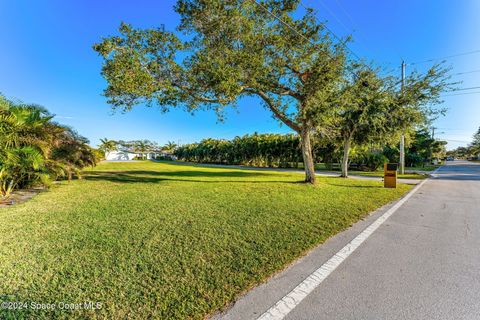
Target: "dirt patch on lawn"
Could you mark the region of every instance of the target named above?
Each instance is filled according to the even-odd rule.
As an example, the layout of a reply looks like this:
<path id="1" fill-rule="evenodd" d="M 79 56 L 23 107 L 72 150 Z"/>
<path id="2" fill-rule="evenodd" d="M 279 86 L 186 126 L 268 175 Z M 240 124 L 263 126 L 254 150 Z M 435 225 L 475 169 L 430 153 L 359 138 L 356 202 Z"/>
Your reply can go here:
<path id="1" fill-rule="evenodd" d="M 31 188 L 33 189 L 18 190 L 14 191 L 11 195 L 11 196 L 6 199 L 1 199 L 0 197 L 0 208 L 8 207 L 13 205 L 22 203 L 27 201 L 32 198 L 39 193 L 45 190 L 44 188 Z"/>

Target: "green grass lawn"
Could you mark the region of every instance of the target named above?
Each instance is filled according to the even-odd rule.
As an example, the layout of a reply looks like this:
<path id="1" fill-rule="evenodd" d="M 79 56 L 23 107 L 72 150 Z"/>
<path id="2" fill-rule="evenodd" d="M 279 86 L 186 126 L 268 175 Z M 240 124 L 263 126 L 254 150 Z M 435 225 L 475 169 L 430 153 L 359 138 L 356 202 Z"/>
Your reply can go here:
<path id="1" fill-rule="evenodd" d="M 147 319 L 151 318 L 174 319 L 200 319 L 224 307 L 241 293 L 261 282 L 331 236 L 346 228 L 369 212 L 403 195 L 411 186 L 400 184 L 397 189 L 384 189 L 381 182 L 320 177 L 317 187 L 300 183 L 304 176 L 297 173 L 282 173 L 198 167 L 166 163 L 136 162 L 132 163 L 105 163 L 86 173 L 84 179 L 60 184 L 25 203 L 0 210 L 0 300 L 45 303 L 102 302 L 102 309 L 95 311 L 88 310 L 68 311 L 34 311 L 30 309 L 11 313 L 0 309 L 0 319 L 11 317 L 43 319 L 64 318 Z"/>
<path id="2" fill-rule="evenodd" d="M 432 171 L 440 167 L 442 165 L 426 165 L 424 166 L 410 167 L 406 167 L 405 170 L 414 171 L 423 171 L 427 172 L 428 171 Z"/>

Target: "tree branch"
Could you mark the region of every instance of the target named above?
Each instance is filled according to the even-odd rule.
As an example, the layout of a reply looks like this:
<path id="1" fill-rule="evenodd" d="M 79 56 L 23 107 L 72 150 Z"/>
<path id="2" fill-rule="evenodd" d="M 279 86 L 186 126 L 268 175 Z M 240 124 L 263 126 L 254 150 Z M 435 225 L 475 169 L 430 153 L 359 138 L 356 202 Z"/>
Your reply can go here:
<path id="1" fill-rule="evenodd" d="M 302 101 L 304 98 L 304 96 L 297 92 L 289 88 L 278 83 L 276 83 L 275 86 L 276 86 L 281 90 L 274 91 L 276 90 L 271 90 L 276 94 L 284 96 L 287 95 L 292 97 L 298 100 Z"/>
<path id="2" fill-rule="evenodd" d="M 260 90 L 256 90 L 249 88 L 244 88 L 243 91 L 245 92 L 249 92 L 257 95 L 264 100 L 264 101 L 269 108 L 278 119 L 284 123 L 293 130 L 297 132 L 301 132 L 301 127 L 281 111 L 277 108 L 269 96 L 264 92 Z"/>

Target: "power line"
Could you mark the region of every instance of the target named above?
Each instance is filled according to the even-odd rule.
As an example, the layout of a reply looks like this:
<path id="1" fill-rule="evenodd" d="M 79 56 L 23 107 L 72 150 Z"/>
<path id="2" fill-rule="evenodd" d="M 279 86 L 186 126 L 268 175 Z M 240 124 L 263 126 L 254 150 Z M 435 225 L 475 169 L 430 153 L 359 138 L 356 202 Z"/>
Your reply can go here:
<path id="1" fill-rule="evenodd" d="M 476 92 L 472 92 L 462 93 L 454 94 L 442 95 L 442 97 L 457 96 L 467 95 L 474 94 L 480 94 L 480 91 Z"/>
<path id="2" fill-rule="evenodd" d="M 353 51 L 350 47 L 346 45 L 345 41 L 344 41 L 324 23 L 321 21 L 315 16 L 315 20 L 319 23 L 331 34 L 341 43 L 344 48 L 348 49 L 352 54 L 354 56 L 359 60 L 363 59 Z M 307 8 L 300 0 L 299 4 L 305 9 L 307 10 L 310 8 Z M 372 72 L 374 72 L 374 70 L 367 64 L 363 64 Z M 351 71 L 350 71 L 355 77 L 359 77 L 358 76 L 355 72 Z"/>
<path id="3" fill-rule="evenodd" d="M 255 0 L 249 0 L 249 1 L 254 3 L 276 19 L 278 21 L 287 27 L 306 40 L 306 41 L 315 46 L 316 45 L 312 40 L 308 38 L 304 35 L 300 33 L 297 29 L 293 27 L 289 24 L 284 21 L 279 17 L 272 12 L 268 10 L 265 6 Z"/>
<path id="4" fill-rule="evenodd" d="M 456 142 L 465 143 L 469 143 L 472 141 L 460 140 L 444 139 L 442 137 L 442 140 L 450 142 Z"/>
<path id="5" fill-rule="evenodd" d="M 437 129 L 443 130 L 454 131 L 470 132 L 470 130 L 463 129 L 457 128 L 450 128 L 438 127 Z"/>
<path id="6" fill-rule="evenodd" d="M 344 47 L 350 51 L 353 56 L 359 60 L 363 59 L 351 49 L 337 34 L 324 23 L 315 16 L 316 21 L 323 25 L 325 29 L 337 39 L 342 45 Z M 330 15 L 348 32 L 353 31 L 345 25 L 332 10 L 330 10 L 323 0 L 319 0 L 320 5 L 327 10 Z M 355 29 L 355 24 L 353 20 L 341 3 L 337 0 L 336 1 L 339 6 L 345 14 L 352 24 Z M 299 4 L 306 10 L 311 9 L 307 7 L 300 0 Z M 369 70 L 373 72 L 373 69 L 369 65 L 364 63 L 364 64 Z M 370 51 L 366 46 L 361 43 L 360 44 L 366 51 Z M 314 10 L 317 12 L 319 10 Z M 390 64 L 392 63 L 387 63 Z"/>
<path id="7" fill-rule="evenodd" d="M 361 39 L 363 43 L 358 43 L 367 51 L 371 53 L 372 52 L 368 46 L 365 44 L 369 43 L 369 42 L 364 35 L 360 30 L 360 29 L 350 14 L 347 9 L 339 0 L 335 0 L 335 1 L 340 9 L 344 14 L 347 18 L 353 28 L 353 32 L 356 32 L 357 34 Z M 336 16 L 332 13 L 331 13 L 334 17 Z M 323 0 L 319 0 L 320 2 Z M 338 22 L 341 23 L 341 21 Z"/>
<path id="8" fill-rule="evenodd" d="M 453 74 L 451 75 L 461 75 L 475 73 L 480 72 L 480 68 L 479 70 L 475 70 L 463 72 L 461 72 Z"/>
<path id="9" fill-rule="evenodd" d="M 443 95 L 440 96 L 442 97 L 457 96 L 473 94 L 480 94 L 480 90 L 475 92 L 470 92 L 458 93 Z M 446 92 L 451 92 L 464 91 L 480 89 L 480 85 L 475 87 L 461 88 L 452 90 Z M 461 72 L 453 74 L 454 75 L 460 75 L 473 73 L 480 72 L 480 68 L 479 70 L 476 70 Z M 450 56 L 449 57 L 464 55 L 480 52 L 480 50 L 475 50 L 477 51 L 473 51 Z M 410 63 L 406 65 L 413 65 L 417 63 L 419 62 L 414 63 Z M 424 61 L 425 62 L 429 61 L 433 61 L 436 59 L 433 59 Z"/>
<path id="10" fill-rule="evenodd" d="M 320 21 L 319 20 L 316 16 L 315 18 L 317 21 L 318 22 L 323 25 L 324 28 L 331 34 L 347 49 L 359 60 L 361 60 L 361 59 L 351 48 L 347 46 L 343 40 L 324 23 Z M 300 0 L 300 4 L 304 9 L 308 10 L 310 8 L 306 7 Z M 330 12 L 330 10 L 324 6 L 326 9 L 326 10 Z M 320 0 L 320 4 L 322 5 L 322 3 Z M 340 22 L 342 25 L 344 24 Z"/>
<path id="11" fill-rule="evenodd" d="M 422 63 L 431 62 L 439 60 L 443 60 L 452 58 L 460 56 L 470 55 L 473 54 L 480 53 L 480 50 L 473 50 L 475 51 L 470 51 L 456 54 L 442 57 L 438 58 L 433 58 L 426 60 L 419 61 L 415 62 L 409 63 L 409 65 L 421 64 Z"/>
<path id="12" fill-rule="evenodd" d="M 249 0 L 249 1 L 254 3 L 276 19 L 278 21 L 303 38 L 308 41 L 311 45 L 316 46 L 316 43 L 311 40 L 302 34 L 296 29 L 269 10 L 263 5 L 255 0 Z M 360 60 L 361 60 L 359 56 L 354 53 L 345 43 L 345 42 L 341 40 L 341 38 L 337 36 L 334 32 L 323 23 L 321 22 L 315 17 L 316 20 L 329 32 L 346 48 Z M 358 77 L 358 76 L 355 72 L 351 71 L 349 72 L 351 72 L 353 76 Z M 307 9 L 304 5 L 300 2 L 301 6 Z M 366 66 L 372 71 L 373 71 L 367 64 Z M 333 59 L 333 56 L 329 58 Z"/>
<path id="13" fill-rule="evenodd" d="M 323 8 L 341 25 L 347 32 L 351 32 L 350 28 L 344 24 L 338 16 L 331 10 L 328 7 L 322 0 L 318 0 L 318 1 Z"/>
<path id="14" fill-rule="evenodd" d="M 461 91 L 471 90 L 476 89 L 480 89 L 480 86 L 476 86 L 478 87 L 463 88 L 451 90 L 450 92 Z"/>
<path id="15" fill-rule="evenodd" d="M 317 0 L 323 8 L 349 33 L 352 32 L 352 34 L 356 32 L 358 36 L 362 39 L 362 42 L 356 40 L 361 46 L 365 50 L 371 53 L 373 52 L 365 45 L 368 41 L 367 40 L 360 31 L 353 19 L 346 9 L 339 0 L 335 0 L 335 1 L 340 9 L 348 19 L 350 23 L 353 28 L 353 30 L 346 25 L 339 17 L 339 16 L 334 13 L 334 11 L 329 8 L 324 0 Z M 349 49 L 360 61 L 360 58 L 349 48 Z M 304 8 L 305 6 L 301 2 L 300 3 Z M 401 57 L 401 56 L 397 51 L 396 53 Z M 392 64 L 389 61 L 388 64 Z"/>
<path id="16" fill-rule="evenodd" d="M 346 9 L 341 3 L 339 0 L 335 0 L 335 1 L 343 12 L 354 28 L 355 28 L 356 23 L 355 23 L 353 19 Z"/>

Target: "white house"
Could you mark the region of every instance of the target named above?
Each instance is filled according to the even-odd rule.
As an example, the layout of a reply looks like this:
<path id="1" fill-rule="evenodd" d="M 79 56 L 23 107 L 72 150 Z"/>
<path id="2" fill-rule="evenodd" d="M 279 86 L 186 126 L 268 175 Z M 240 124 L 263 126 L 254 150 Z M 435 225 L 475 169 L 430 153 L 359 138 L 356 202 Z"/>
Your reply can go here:
<path id="1" fill-rule="evenodd" d="M 117 151 L 113 151 L 107 152 L 105 154 L 105 159 L 109 161 L 127 161 L 134 160 L 135 157 L 143 158 L 149 160 L 155 159 L 158 156 L 170 157 L 173 159 L 174 157 L 170 154 L 161 151 L 153 152 L 137 152 L 125 150 L 115 150 Z"/>
<path id="2" fill-rule="evenodd" d="M 111 161 L 126 161 L 133 160 L 138 154 L 133 152 L 122 150 L 117 150 L 113 151 L 107 152 L 105 154 L 105 159 Z"/>

